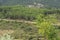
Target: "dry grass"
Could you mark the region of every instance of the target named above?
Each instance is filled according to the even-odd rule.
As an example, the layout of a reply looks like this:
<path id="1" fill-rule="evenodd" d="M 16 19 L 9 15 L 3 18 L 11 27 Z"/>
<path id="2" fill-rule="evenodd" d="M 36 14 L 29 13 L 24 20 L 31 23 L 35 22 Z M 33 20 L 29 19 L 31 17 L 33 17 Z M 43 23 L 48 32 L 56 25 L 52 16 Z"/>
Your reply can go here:
<path id="1" fill-rule="evenodd" d="M 14 32 L 13 30 L 0 30 L 0 36 L 4 34 L 10 34 Z"/>

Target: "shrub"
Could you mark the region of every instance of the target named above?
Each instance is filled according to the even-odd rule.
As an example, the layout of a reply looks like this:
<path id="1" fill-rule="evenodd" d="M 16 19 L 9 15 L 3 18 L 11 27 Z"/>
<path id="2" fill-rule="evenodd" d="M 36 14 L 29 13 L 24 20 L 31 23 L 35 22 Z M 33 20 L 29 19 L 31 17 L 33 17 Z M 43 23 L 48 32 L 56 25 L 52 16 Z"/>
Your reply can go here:
<path id="1" fill-rule="evenodd" d="M 40 35 L 43 35 L 46 40 L 57 40 L 57 36 L 56 29 L 53 24 L 54 23 L 56 22 L 55 16 L 53 15 L 44 16 L 42 13 L 40 16 L 39 14 L 39 17 L 37 19 L 37 23 L 39 30 L 38 30 Z"/>

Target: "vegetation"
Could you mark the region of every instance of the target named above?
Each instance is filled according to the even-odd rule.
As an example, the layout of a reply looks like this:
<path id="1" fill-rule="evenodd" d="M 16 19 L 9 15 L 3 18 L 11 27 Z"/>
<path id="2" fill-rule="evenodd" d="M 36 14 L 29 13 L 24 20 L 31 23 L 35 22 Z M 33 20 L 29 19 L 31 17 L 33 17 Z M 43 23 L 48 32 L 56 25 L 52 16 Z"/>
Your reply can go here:
<path id="1" fill-rule="evenodd" d="M 7 21 L 1 20 L 0 23 L 0 29 L 3 30 L 10 30 L 14 31 L 11 35 L 9 31 L 8 35 L 9 34 L 16 39 L 22 39 L 26 40 L 26 38 L 28 40 L 32 37 L 30 36 L 34 37 L 32 38 L 33 40 L 35 36 L 36 39 L 38 37 L 36 37 L 38 34 L 37 30 L 38 32 L 38 28 L 33 25 L 34 24 L 29 24 L 17 22 L 16 21 L 12 22 L 14 21 L 10 22 L 12 21 Z M 28 37 L 29 38 L 27 38 L 27 37 Z"/>
<path id="2" fill-rule="evenodd" d="M 4 6 L 0 7 L 0 30 L 11 30 L 14 32 L 8 35 L 12 35 L 10 36 L 15 38 L 13 39 L 17 39 L 28 40 L 60 40 L 59 38 L 60 36 L 57 35 L 60 35 L 59 31 L 60 33 L 60 30 L 59 28 L 60 26 L 58 28 L 57 26 L 59 25 L 55 25 L 55 23 L 60 22 L 59 19 L 60 21 L 60 16 L 59 12 L 60 14 L 60 9 L 52 8 L 54 9 L 50 8 L 52 9 L 40 8 L 33 7 L 35 8 L 31 8 L 24 6 L 8 6 L 2 7 Z M 27 23 L 23 22 L 19 22 L 21 20 L 23 20 L 27 22 L 27 21 L 31 21 Z M 17 23 L 17 21 L 11 21 L 11 20 L 19 20 Z M 35 23 L 30 23 L 30 22 L 34 22 Z M 7 19 L 7 20 L 3 20 L 3 19 Z M 5 39 L 8 40 L 8 39 L 9 38 Z M 9 20 L 10 20 L 10 21 L 7 21 Z M 58 15 L 59 15 L 59 16 L 58 17 Z M 3 38 L 2 37 L 2 39 L 3 39 Z"/>
<path id="3" fill-rule="evenodd" d="M 49 40 L 57 40 L 57 39 L 56 35 L 57 37 L 56 33 L 56 29 L 52 23 L 55 22 L 55 16 L 48 15 L 48 17 L 45 16 L 41 14 L 41 17 L 39 14 L 37 21 L 39 23 L 37 23 L 39 30 L 39 34 L 45 37 L 44 38 L 44 39 Z M 42 17 L 43 17 L 43 18 L 42 19 Z"/>
<path id="4" fill-rule="evenodd" d="M 4 34 L 4 35 L 0 37 L 0 40 L 13 40 L 13 38 L 9 35 L 8 34 Z"/>
<path id="5" fill-rule="evenodd" d="M 5 6 L 18 5 L 29 5 L 34 4 L 34 2 L 38 3 L 42 3 L 44 6 L 45 8 L 45 6 L 48 7 L 53 7 L 60 8 L 60 0 L 16 0 L 18 1 L 14 0 L 0 0 L 0 6 Z"/>
<path id="6" fill-rule="evenodd" d="M 8 19 L 20 19 L 27 20 L 31 20 L 29 21 L 35 20 L 37 15 L 42 14 L 48 15 L 49 14 L 56 14 L 56 16 L 59 15 L 60 11 L 59 9 L 47 9 L 43 8 L 45 9 L 41 8 L 31 8 L 23 6 L 13 6 L 9 7 L 5 6 L 6 7 L 0 7 L 0 18 L 5 19 L 5 18 Z"/>

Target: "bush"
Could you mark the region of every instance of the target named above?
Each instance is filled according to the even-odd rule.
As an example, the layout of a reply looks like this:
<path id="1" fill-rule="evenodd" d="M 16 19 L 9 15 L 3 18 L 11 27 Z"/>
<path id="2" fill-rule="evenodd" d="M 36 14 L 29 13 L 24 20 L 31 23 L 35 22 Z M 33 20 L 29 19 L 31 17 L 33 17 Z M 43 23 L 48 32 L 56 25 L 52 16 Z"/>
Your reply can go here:
<path id="1" fill-rule="evenodd" d="M 47 40 L 57 40 L 57 34 L 56 31 L 57 33 L 56 29 L 57 30 L 54 26 L 53 23 L 57 22 L 56 21 L 56 19 L 54 15 L 43 16 L 45 15 L 43 14 L 37 16 L 39 16 L 37 19 L 37 25 L 39 29 L 38 31 L 40 35 L 46 36 L 44 38 Z"/>

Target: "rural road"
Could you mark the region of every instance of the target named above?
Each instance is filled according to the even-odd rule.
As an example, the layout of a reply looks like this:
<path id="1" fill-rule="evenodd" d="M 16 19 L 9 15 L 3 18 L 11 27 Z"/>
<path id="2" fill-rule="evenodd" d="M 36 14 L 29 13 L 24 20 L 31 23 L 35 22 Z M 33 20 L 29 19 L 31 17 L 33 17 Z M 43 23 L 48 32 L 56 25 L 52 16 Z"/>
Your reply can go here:
<path id="1" fill-rule="evenodd" d="M 23 20 L 19 20 L 7 19 L 0 19 L 0 22 L 2 20 L 7 21 L 11 21 L 16 22 L 14 21 L 19 22 L 21 22 L 31 24 L 36 24 L 36 22 L 30 21 Z M 52 25 L 56 25 L 60 26 L 60 23 L 57 23 L 55 24 Z"/>
<path id="2" fill-rule="evenodd" d="M 21 22 L 33 24 L 36 24 L 36 22 L 29 21 L 23 20 L 19 20 L 7 19 L 0 19 L 1 22 L 1 20 L 6 21 L 11 21 L 16 22 L 14 21 L 19 22 Z"/>

